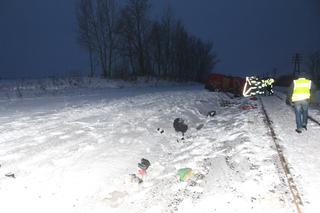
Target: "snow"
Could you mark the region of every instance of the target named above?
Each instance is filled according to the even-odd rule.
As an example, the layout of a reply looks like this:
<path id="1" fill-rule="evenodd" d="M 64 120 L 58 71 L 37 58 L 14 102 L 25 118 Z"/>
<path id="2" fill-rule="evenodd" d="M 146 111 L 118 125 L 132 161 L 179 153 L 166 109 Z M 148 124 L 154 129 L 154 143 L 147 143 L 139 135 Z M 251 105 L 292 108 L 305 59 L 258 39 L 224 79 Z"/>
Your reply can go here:
<path id="1" fill-rule="evenodd" d="M 20 92 L 16 94 L 16 83 L 3 83 L 0 92 L 0 189 L 1 213 L 54 212 L 126 213 L 189 212 L 297 212 L 274 144 L 268 128 L 265 123 L 260 102 L 244 98 L 230 99 L 226 94 L 205 91 L 202 85 L 194 84 L 152 83 L 131 84 L 122 82 L 109 82 L 95 81 L 90 83 L 86 81 L 77 86 L 67 83 L 59 87 L 45 86 L 41 93 L 36 83 L 25 84 L 29 87 L 20 87 Z M 315 212 L 318 207 L 317 193 L 320 189 L 320 162 L 317 135 L 320 127 L 310 121 L 307 131 L 299 135 L 295 133 L 294 115 L 290 108 L 276 96 L 261 98 L 269 115 L 292 174 L 303 201 L 303 212 Z M 151 165 L 141 184 L 132 182 L 129 175 L 137 173 L 137 165 L 141 158 L 149 159 Z M 175 118 L 183 118 L 189 126 L 183 141 L 181 133 L 176 133 L 172 125 Z M 185 182 L 179 182 L 176 172 L 182 168 L 191 168 L 194 174 L 191 179 Z M 311 109 L 310 113 L 316 119 L 319 114 L 318 109 Z M 246 110 L 240 108 L 244 105 L 256 106 L 256 109 Z M 218 113 L 213 117 L 208 117 L 207 113 L 214 110 Z M 6 177 L 11 172 L 15 177 Z"/>
<path id="2" fill-rule="evenodd" d="M 287 158 L 291 172 L 299 187 L 299 191 L 303 194 L 305 205 L 305 212 L 317 212 L 318 207 L 317 203 L 318 199 L 317 194 L 320 190 L 320 182 L 319 177 L 320 171 L 319 146 L 318 133 L 320 129 L 319 125 L 310 121 L 308 123 L 308 132 L 303 132 L 302 135 L 290 134 L 290 131 L 295 128 L 295 121 L 294 112 L 288 109 L 283 101 L 275 99 L 276 100 L 271 101 L 266 98 L 266 107 L 270 109 L 270 114 L 275 126 L 276 132 L 279 137 L 280 145 L 284 147 L 284 153 Z M 319 118 L 319 111 L 314 109 L 309 111 L 313 118 Z"/>

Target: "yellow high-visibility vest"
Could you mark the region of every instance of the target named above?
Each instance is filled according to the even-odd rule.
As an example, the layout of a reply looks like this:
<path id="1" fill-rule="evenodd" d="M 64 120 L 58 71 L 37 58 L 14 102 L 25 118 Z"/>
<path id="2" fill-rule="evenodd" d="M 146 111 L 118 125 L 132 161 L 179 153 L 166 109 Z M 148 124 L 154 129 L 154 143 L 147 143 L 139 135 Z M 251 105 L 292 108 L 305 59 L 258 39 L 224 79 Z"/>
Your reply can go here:
<path id="1" fill-rule="evenodd" d="M 294 87 L 292 96 L 292 100 L 293 102 L 297 101 L 306 100 L 310 98 L 311 80 L 309 80 L 304 78 L 300 78 L 296 80 L 294 80 Z"/>
<path id="2" fill-rule="evenodd" d="M 270 78 L 268 80 L 267 78 L 267 83 L 268 85 L 272 85 L 274 83 L 274 79 Z"/>

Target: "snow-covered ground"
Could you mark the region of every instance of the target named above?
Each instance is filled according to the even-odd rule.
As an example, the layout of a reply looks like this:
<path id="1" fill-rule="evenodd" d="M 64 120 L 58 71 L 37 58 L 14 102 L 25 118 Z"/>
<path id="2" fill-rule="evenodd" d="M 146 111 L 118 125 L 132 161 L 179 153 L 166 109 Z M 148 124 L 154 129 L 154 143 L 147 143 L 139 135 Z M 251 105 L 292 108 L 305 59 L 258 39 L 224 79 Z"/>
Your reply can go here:
<path id="1" fill-rule="evenodd" d="M 109 87 L 73 88 L 61 88 L 40 93 L 22 92 L 22 97 L 13 97 L 13 93 L 20 96 L 21 91 L 7 90 L 0 97 L 0 213 L 52 212 L 73 213 L 84 212 L 97 213 L 104 212 L 113 213 L 204 212 L 296 212 L 280 161 L 262 112 L 260 102 L 244 98 L 230 99 L 225 94 L 208 92 L 200 85 L 190 84 L 186 85 L 138 86 L 113 84 Z M 308 131 L 298 135 L 294 132 L 294 114 L 284 102 L 274 96 L 263 98 L 263 102 L 269 115 L 292 174 L 303 201 L 303 212 L 316 212 L 319 207 L 317 194 L 320 190 L 320 164 L 318 139 L 320 127 L 310 122 Z M 129 174 L 137 174 L 137 165 L 141 158 L 149 159 L 151 165 L 141 184 L 130 181 Z M 174 131 L 173 122 L 176 117 L 184 119 L 189 128 L 182 141 L 182 135 Z M 182 168 L 191 168 L 194 174 L 188 181 L 180 182 L 177 176 L 177 171 Z M 319 117 L 319 112 L 315 109 L 309 111 L 315 118 Z M 207 117 L 208 111 L 216 110 L 216 116 Z M 243 110 L 242 106 L 258 106 L 250 110 Z"/>

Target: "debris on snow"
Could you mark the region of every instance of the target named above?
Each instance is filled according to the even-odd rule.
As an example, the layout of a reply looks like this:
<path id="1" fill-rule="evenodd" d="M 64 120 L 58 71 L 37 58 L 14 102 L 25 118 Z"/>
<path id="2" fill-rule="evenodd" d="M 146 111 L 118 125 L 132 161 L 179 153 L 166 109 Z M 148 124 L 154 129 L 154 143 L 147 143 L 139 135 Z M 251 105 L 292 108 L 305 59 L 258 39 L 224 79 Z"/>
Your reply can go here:
<path id="1" fill-rule="evenodd" d="M 248 105 L 244 105 L 240 106 L 240 109 L 245 110 L 250 110 L 258 108 L 257 107 L 257 105 L 256 105 L 246 104 Z"/>
<path id="2" fill-rule="evenodd" d="M 140 163 L 138 163 L 138 166 L 140 169 L 147 170 L 151 164 L 150 165 L 150 161 L 144 158 L 142 158 Z"/>
<path id="3" fill-rule="evenodd" d="M 174 126 L 175 131 L 180 132 L 182 132 L 183 135 L 188 129 L 188 126 L 182 118 L 176 118 L 173 123 L 173 128 Z"/>
<path id="4" fill-rule="evenodd" d="M 196 129 L 199 130 L 203 128 L 204 126 L 204 124 L 201 124 L 197 126 Z"/>
<path id="5" fill-rule="evenodd" d="M 194 176 L 193 170 L 190 168 L 182 168 L 177 171 L 177 175 L 179 179 L 181 182 L 186 181 L 187 181 L 193 176 Z"/>
<path id="6" fill-rule="evenodd" d="M 210 111 L 209 111 L 207 115 L 209 117 L 214 117 L 216 115 L 216 111 L 214 110 Z"/>
<path id="7" fill-rule="evenodd" d="M 140 176 L 142 181 L 144 179 L 147 174 L 147 172 L 146 172 L 150 165 L 151 165 L 149 160 L 148 160 L 144 158 L 142 158 L 140 163 L 138 163 L 138 173 Z"/>
<path id="8" fill-rule="evenodd" d="M 93 212 L 123 213 L 128 212 L 203 212 L 292 212 L 290 198 L 285 182 L 278 177 L 281 172 L 278 167 L 274 149 L 259 110 L 243 111 L 239 109 L 240 105 L 255 104 L 246 99 L 225 101 L 226 108 L 218 107 L 222 96 L 218 93 L 209 93 L 197 87 L 179 88 L 152 88 L 148 91 L 138 88 L 128 90 L 124 89 L 94 90 L 83 88 L 76 97 L 71 91 L 62 91 L 54 97 L 48 96 L 12 101 L 3 100 L 0 109 L 0 162 L 2 162 L 0 182 L 0 192 L 1 208 L 4 212 Z M 309 139 L 307 143 L 298 143 L 300 139 L 285 129 L 281 130 L 282 145 L 288 148 L 287 155 L 293 166 L 298 166 L 295 174 L 304 177 L 301 182 L 306 191 L 305 206 L 316 207 L 319 182 L 315 174 L 319 173 L 317 145 L 317 127 L 311 125 L 305 135 Z M 288 126 L 290 130 L 294 127 L 294 117 L 285 104 L 272 97 L 265 97 L 271 118 L 281 126 Z M 182 117 L 189 124 L 188 135 L 182 143 L 175 143 L 176 138 L 175 129 L 165 126 L 177 117 Z M 141 156 L 154 160 L 145 179 L 141 178 L 145 171 L 137 171 L 136 158 L 140 162 Z M 195 174 L 187 181 L 180 181 L 176 171 L 181 168 L 191 168 Z M 214 108 L 220 114 L 211 122 L 206 113 Z M 17 171 L 23 175 L 13 179 L 3 176 L 10 171 Z M 306 155 L 308 159 L 308 169 L 303 169 Z M 161 133 L 161 128 L 156 132 L 159 127 L 165 127 L 165 133 Z M 13 169 L 6 170 L 8 165 Z M 152 137 L 157 134 L 162 137 Z"/>
<path id="9" fill-rule="evenodd" d="M 5 174 L 6 177 L 15 178 L 16 178 L 14 173 L 10 173 L 12 172 Z"/>
<path id="10" fill-rule="evenodd" d="M 162 134 L 164 133 L 164 130 L 160 128 L 157 128 L 157 131 Z"/>
<path id="11" fill-rule="evenodd" d="M 135 174 L 129 174 L 128 178 L 126 182 L 126 183 L 133 184 L 140 184 L 144 181 Z"/>

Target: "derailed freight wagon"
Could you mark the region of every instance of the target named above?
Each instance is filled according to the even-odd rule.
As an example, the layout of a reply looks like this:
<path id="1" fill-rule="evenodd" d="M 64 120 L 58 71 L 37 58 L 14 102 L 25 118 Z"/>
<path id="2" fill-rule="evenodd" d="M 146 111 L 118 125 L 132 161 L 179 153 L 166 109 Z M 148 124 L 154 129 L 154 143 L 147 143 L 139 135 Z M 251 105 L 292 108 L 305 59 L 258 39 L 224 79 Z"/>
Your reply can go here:
<path id="1" fill-rule="evenodd" d="M 214 73 L 209 76 L 205 83 L 205 88 L 211 91 L 215 91 L 230 92 L 236 95 L 238 95 L 242 94 L 242 91 L 245 83 L 245 79 L 240 77 L 228 76 L 220 74 Z"/>

